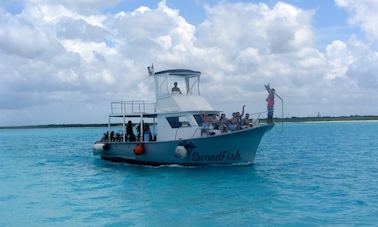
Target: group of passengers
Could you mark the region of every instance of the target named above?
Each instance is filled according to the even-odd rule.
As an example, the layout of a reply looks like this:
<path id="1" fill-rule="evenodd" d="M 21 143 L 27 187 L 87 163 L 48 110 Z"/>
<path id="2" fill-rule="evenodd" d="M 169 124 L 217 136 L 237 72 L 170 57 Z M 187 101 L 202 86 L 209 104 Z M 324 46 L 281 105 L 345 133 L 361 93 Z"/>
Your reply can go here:
<path id="1" fill-rule="evenodd" d="M 124 134 L 120 133 L 116 133 L 113 131 L 112 130 L 109 134 L 109 130 L 108 132 L 104 133 L 102 138 L 101 141 L 103 142 L 107 142 L 109 141 L 114 142 L 118 142 L 122 141 L 122 135 Z"/>
<path id="2" fill-rule="evenodd" d="M 245 110 L 245 105 L 243 105 L 241 114 L 240 112 L 233 112 L 231 117 L 230 119 L 226 117 L 227 116 L 223 113 L 222 113 L 219 118 L 216 114 L 209 116 L 206 112 L 203 116 L 202 126 L 202 130 L 201 135 L 205 134 L 209 134 L 209 129 L 217 129 L 221 131 L 222 133 L 226 133 L 230 131 L 235 131 L 243 129 L 252 127 L 252 119 L 249 118 L 249 113 L 246 113 L 244 118 L 243 118 Z"/>
<path id="3" fill-rule="evenodd" d="M 132 121 L 128 121 L 126 128 L 125 142 L 126 142 L 146 141 L 144 142 L 153 141 L 157 138 L 156 137 L 152 135 L 149 125 L 142 122 L 143 128 L 143 137 L 141 137 L 141 129 L 140 131 L 141 124 L 136 125 L 136 133 L 137 135 L 134 134 L 134 127 Z M 104 137 L 103 135 L 102 141 L 106 142 L 110 141 L 111 142 L 122 142 L 123 140 L 123 133 L 116 133 L 113 131 L 104 133 Z"/>

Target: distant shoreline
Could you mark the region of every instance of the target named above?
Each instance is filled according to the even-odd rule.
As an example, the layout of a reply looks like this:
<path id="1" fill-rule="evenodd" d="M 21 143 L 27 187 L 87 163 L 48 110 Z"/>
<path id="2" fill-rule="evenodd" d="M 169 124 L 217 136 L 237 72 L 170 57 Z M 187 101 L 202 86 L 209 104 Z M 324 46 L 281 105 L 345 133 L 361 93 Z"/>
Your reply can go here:
<path id="1" fill-rule="evenodd" d="M 280 118 L 274 118 L 275 123 L 282 122 L 292 122 L 294 123 L 299 122 L 297 123 L 306 122 L 330 122 L 359 121 L 376 121 L 378 120 L 378 116 L 372 115 L 363 116 L 357 115 L 353 115 L 349 116 L 340 116 L 334 117 L 330 116 L 318 117 L 302 117 Z M 265 122 L 265 119 L 262 119 L 261 122 Z"/>
<path id="2" fill-rule="evenodd" d="M 274 118 L 274 122 L 277 123 L 285 122 L 290 123 L 299 123 L 322 122 L 341 122 L 364 121 L 378 121 L 378 116 L 364 116 L 354 115 L 352 116 L 346 116 L 332 117 L 328 116 L 322 117 L 302 117 L 280 118 Z M 0 126 L 0 129 L 26 129 L 49 128 L 73 128 L 96 127 L 106 127 L 109 125 L 105 123 L 101 123 L 97 124 L 56 124 L 38 125 L 34 125 L 12 126 Z M 122 126 L 122 124 L 112 124 L 112 126 Z M 260 122 L 265 122 L 266 119 L 260 119 Z"/>
<path id="3" fill-rule="evenodd" d="M 106 127 L 109 125 L 107 124 L 49 124 L 45 125 L 31 125 L 13 126 L 0 126 L 0 129 L 25 129 L 50 128 L 75 128 L 94 127 Z M 117 124 L 112 124 L 112 126 L 119 125 Z"/>

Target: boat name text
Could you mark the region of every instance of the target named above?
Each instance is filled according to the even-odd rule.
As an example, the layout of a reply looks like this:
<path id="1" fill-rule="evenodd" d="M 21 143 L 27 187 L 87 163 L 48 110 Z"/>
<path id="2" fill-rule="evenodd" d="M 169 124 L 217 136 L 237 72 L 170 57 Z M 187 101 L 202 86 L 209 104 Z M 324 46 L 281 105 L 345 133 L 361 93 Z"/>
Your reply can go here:
<path id="1" fill-rule="evenodd" d="M 233 161 L 240 160 L 240 153 L 238 149 L 237 152 L 222 151 L 217 154 L 201 154 L 198 152 L 194 152 L 192 155 L 192 161 L 225 161 L 225 160 L 229 161 Z"/>

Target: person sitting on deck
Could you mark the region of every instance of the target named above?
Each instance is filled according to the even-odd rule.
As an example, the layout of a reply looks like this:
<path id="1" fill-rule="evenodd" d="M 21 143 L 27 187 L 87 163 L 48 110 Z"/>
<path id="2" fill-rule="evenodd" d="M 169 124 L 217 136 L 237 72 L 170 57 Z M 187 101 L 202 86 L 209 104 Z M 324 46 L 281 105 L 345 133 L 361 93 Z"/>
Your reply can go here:
<path id="1" fill-rule="evenodd" d="M 114 137 L 115 132 L 113 131 L 111 131 L 110 134 L 110 142 L 113 142 L 115 138 Z"/>
<path id="2" fill-rule="evenodd" d="M 144 137 L 144 141 L 147 142 L 151 140 L 151 134 L 150 129 L 148 124 L 147 123 L 144 127 L 144 133 L 143 131 Z"/>
<path id="3" fill-rule="evenodd" d="M 236 112 L 233 112 L 232 115 L 231 119 L 229 121 L 227 127 L 228 125 L 228 130 L 233 131 L 235 131 L 237 128 L 238 121 L 236 116 Z"/>
<path id="4" fill-rule="evenodd" d="M 210 122 L 210 126 L 214 127 L 212 128 L 215 129 L 219 129 L 220 124 L 219 122 L 218 115 L 213 114 L 210 118 L 209 120 Z"/>
<path id="5" fill-rule="evenodd" d="M 172 94 L 182 94 L 179 87 L 177 85 L 179 84 L 176 82 L 174 82 L 174 86 L 171 90 Z"/>
<path id="6" fill-rule="evenodd" d="M 220 129 L 222 133 L 227 133 L 228 131 L 228 127 L 229 119 L 227 119 L 224 113 L 222 113 L 220 118 L 219 121 L 219 129 Z"/>
<path id="7" fill-rule="evenodd" d="M 240 112 L 236 112 L 236 116 L 235 116 L 237 121 L 236 128 L 238 130 L 242 129 L 241 128 L 241 121 L 245 111 L 245 106 L 244 104 L 242 108 L 242 112 L 240 115 Z"/>
<path id="8" fill-rule="evenodd" d="M 203 120 L 202 123 L 201 137 L 204 134 L 208 136 L 209 130 L 210 125 L 208 115 L 209 114 L 205 113 L 202 120 Z"/>
<path id="9" fill-rule="evenodd" d="M 121 140 L 122 134 L 119 132 L 115 133 L 115 134 L 114 138 L 115 142 L 121 142 Z"/>
<path id="10" fill-rule="evenodd" d="M 241 127 L 242 129 L 246 128 L 250 128 L 251 127 L 252 119 L 249 119 L 249 113 L 248 113 L 244 116 L 246 117 L 242 119 L 241 122 Z"/>

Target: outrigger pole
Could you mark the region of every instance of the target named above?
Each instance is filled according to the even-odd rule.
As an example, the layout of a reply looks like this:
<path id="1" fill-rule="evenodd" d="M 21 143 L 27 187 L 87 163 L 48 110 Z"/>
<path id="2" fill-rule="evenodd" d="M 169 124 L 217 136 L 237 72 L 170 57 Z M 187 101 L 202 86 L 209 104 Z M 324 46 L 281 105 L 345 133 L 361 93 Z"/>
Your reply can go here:
<path id="1" fill-rule="evenodd" d="M 274 91 L 275 96 L 280 99 L 281 103 L 281 133 L 283 130 L 283 122 L 284 108 L 284 102 L 282 97 L 280 96 L 275 92 Z"/>

